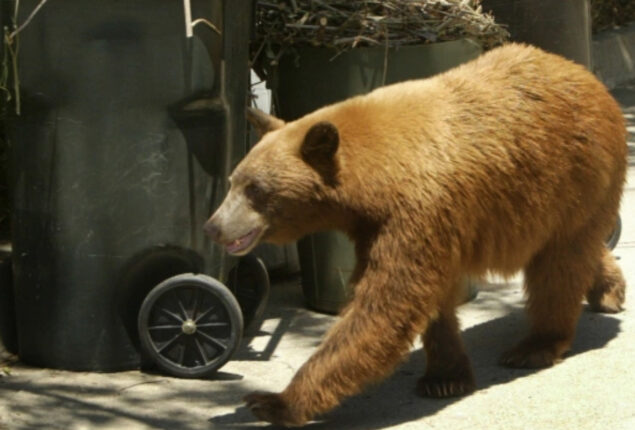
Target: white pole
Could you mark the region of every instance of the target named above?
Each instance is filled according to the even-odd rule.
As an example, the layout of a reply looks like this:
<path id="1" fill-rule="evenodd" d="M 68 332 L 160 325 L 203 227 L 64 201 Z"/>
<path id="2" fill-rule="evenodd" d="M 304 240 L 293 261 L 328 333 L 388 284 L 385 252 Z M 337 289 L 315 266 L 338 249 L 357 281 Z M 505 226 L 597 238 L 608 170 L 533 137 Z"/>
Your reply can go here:
<path id="1" fill-rule="evenodd" d="M 183 0 L 184 8 L 186 32 L 186 37 L 188 38 L 192 38 L 193 36 L 192 16 L 191 11 L 191 5 L 190 0 Z"/>

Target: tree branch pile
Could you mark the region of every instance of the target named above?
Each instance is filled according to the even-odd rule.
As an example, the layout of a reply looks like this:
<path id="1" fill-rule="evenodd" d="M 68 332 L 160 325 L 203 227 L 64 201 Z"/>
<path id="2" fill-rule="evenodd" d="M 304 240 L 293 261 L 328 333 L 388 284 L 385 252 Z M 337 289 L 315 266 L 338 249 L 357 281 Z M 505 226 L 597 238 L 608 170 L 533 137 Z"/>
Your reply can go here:
<path id="1" fill-rule="evenodd" d="M 404 45 L 423 44 L 467 38 L 475 40 L 486 49 L 502 44 L 510 37 L 505 28 L 495 22 L 491 15 L 482 12 L 479 0 L 305 0 L 258 0 L 255 14 L 256 32 L 252 45 L 252 62 L 265 62 L 264 66 L 275 66 L 281 56 L 291 49 L 309 46 L 330 48 L 339 53 L 355 47 L 368 46 L 381 46 L 396 47 Z"/>

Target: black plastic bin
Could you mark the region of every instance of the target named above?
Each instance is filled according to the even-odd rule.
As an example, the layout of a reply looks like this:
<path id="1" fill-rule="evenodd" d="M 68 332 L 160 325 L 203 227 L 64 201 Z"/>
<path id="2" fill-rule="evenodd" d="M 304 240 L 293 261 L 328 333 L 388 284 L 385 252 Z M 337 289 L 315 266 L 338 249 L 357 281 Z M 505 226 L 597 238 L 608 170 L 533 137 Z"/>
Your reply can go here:
<path id="1" fill-rule="evenodd" d="M 0 246 L 0 356 L 1 358 L 3 348 L 10 353 L 17 354 L 17 340 L 15 318 L 14 299 L 10 250 Z"/>
<path id="2" fill-rule="evenodd" d="M 428 77 L 444 71 L 476 57 L 481 53 L 481 47 L 475 43 L 467 40 L 457 40 L 448 42 L 392 48 L 386 52 L 384 47 L 368 47 L 352 49 L 338 56 L 331 50 L 324 48 L 298 48 L 298 58 L 291 55 L 282 57 L 273 89 L 276 94 L 277 111 L 284 120 L 296 119 L 320 107 L 360 94 L 366 93 L 382 85 L 412 79 Z M 310 235 L 298 241 L 298 251 L 301 269 L 303 292 L 310 308 L 329 313 L 337 313 L 351 296 L 348 283 L 356 262 L 354 245 L 342 232 L 330 231 Z"/>
<path id="3" fill-rule="evenodd" d="M 205 238 L 201 226 L 224 194 L 228 168 L 246 153 L 244 110 L 248 77 L 248 44 L 251 4 L 250 0 L 192 0 L 192 16 L 212 21 L 222 34 L 202 25 L 195 28 L 195 38 L 186 38 L 183 2 L 170 0 L 98 1 L 69 0 L 47 3 L 20 36 L 19 76 L 22 90 L 22 112 L 13 123 L 13 259 L 19 355 L 24 362 L 35 365 L 76 370 L 111 370 L 135 368 L 140 365 L 137 312 L 148 291 L 167 278 L 186 272 L 205 273 L 225 284 L 235 262 Z M 181 107 L 202 95 L 216 103 L 184 112 Z M 40 1 L 24 0 L 20 4 L 21 23 Z"/>
<path id="4" fill-rule="evenodd" d="M 591 69 L 592 65 L 591 50 L 591 27 L 590 0 L 483 0 L 482 5 L 484 11 L 492 12 L 497 22 L 506 25 L 510 33 L 512 40 L 531 44 L 553 53 L 559 54 Z"/>

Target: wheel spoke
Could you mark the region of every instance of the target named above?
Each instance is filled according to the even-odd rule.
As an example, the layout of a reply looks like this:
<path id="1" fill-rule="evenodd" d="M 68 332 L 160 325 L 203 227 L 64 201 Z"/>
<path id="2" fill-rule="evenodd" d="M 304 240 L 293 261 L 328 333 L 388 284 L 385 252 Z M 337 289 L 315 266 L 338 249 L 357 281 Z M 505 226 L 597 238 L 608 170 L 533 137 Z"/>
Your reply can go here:
<path id="1" fill-rule="evenodd" d="M 192 317 L 195 321 L 197 318 L 198 308 L 200 303 L 201 289 L 197 288 L 194 295 L 194 300 L 192 308 Z"/>
<path id="2" fill-rule="evenodd" d="M 221 322 L 211 322 L 207 323 L 203 323 L 197 324 L 197 328 L 201 328 L 218 327 L 225 327 L 229 325 L 229 323 Z"/>
<path id="3" fill-rule="evenodd" d="M 206 340 L 211 343 L 215 346 L 223 350 L 223 351 L 227 350 L 227 345 L 219 340 L 210 336 L 207 334 L 201 331 L 196 332 Z"/>
<path id="4" fill-rule="evenodd" d="M 210 361 L 207 356 L 207 355 L 204 350 L 198 339 L 195 339 L 195 343 L 197 347 L 198 351 L 201 356 L 201 357 L 203 360 L 204 364 L 206 364 Z"/>
<path id="5" fill-rule="evenodd" d="M 165 308 L 161 308 L 163 307 L 159 308 L 159 311 L 176 320 L 182 323 L 184 320 L 177 314 Z"/>
<path id="6" fill-rule="evenodd" d="M 163 325 L 149 326 L 148 329 L 151 330 L 165 330 L 180 329 L 183 327 L 180 325 L 175 325 L 165 324 Z"/>
<path id="7" fill-rule="evenodd" d="M 181 337 L 182 333 L 179 333 L 177 334 L 169 340 L 164 343 L 158 350 L 159 353 L 163 352 L 165 349 L 172 345 L 175 341 Z"/>
<path id="8" fill-rule="evenodd" d="M 190 319 L 189 318 L 189 316 L 182 302 L 180 297 L 177 297 L 177 302 L 180 310 L 183 316 L 184 320 Z"/>
<path id="9" fill-rule="evenodd" d="M 208 315 L 214 310 L 215 310 L 215 306 L 213 305 L 207 309 L 197 316 L 194 321 L 198 324 L 198 322 L 204 318 Z"/>

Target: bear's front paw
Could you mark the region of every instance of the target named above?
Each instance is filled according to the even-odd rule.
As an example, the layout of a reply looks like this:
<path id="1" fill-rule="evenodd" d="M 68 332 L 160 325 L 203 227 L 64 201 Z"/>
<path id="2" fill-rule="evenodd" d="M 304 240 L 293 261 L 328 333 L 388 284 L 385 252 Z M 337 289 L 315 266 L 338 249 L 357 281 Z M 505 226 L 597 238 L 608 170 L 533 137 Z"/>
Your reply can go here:
<path id="1" fill-rule="evenodd" d="M 298 414 L 293 412 L 290 408 L 288 403 L 284 400 L 280 394 L 263 392 L 254 392 L 244 397 L 245 404 L 257 418 L 270 423 L 287 427 L 296 427 L 304 425 L 307 421 Z"/>

